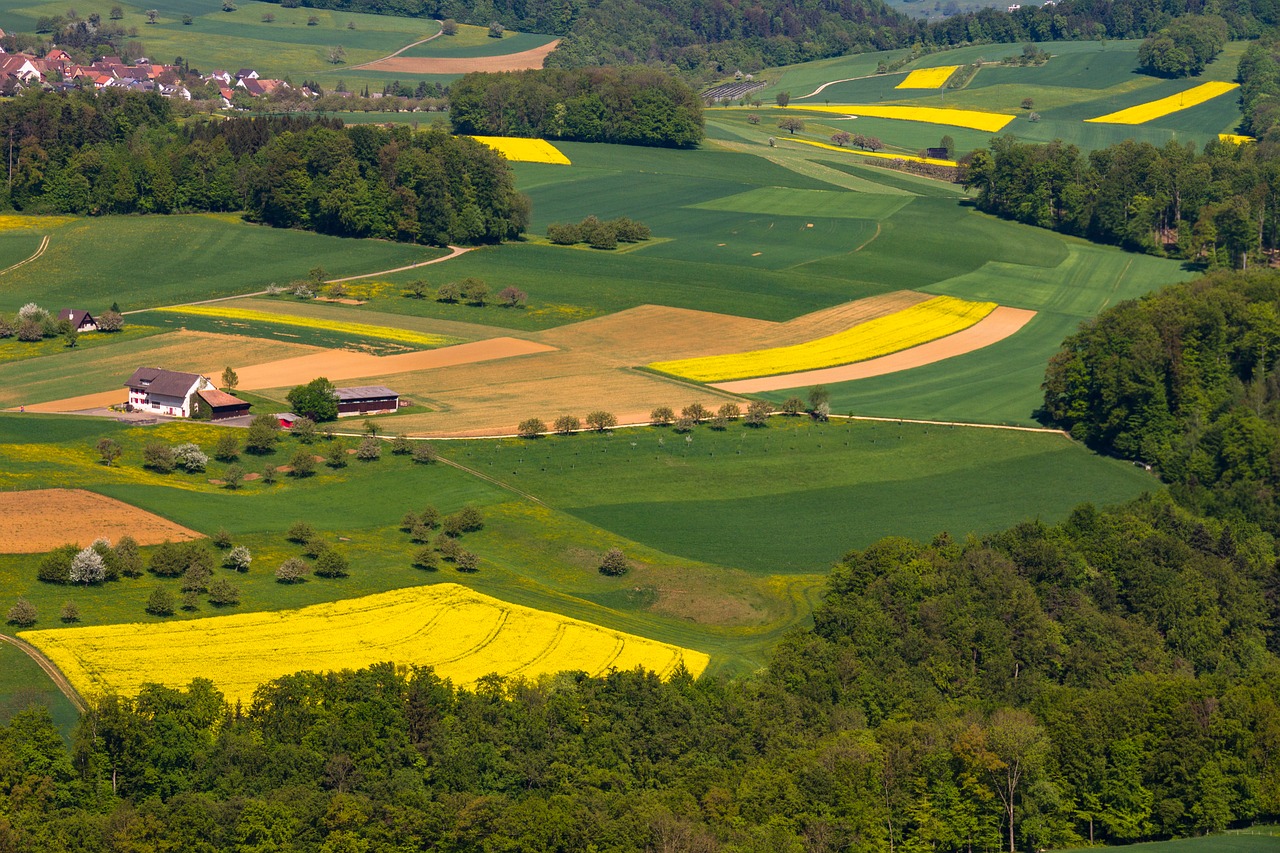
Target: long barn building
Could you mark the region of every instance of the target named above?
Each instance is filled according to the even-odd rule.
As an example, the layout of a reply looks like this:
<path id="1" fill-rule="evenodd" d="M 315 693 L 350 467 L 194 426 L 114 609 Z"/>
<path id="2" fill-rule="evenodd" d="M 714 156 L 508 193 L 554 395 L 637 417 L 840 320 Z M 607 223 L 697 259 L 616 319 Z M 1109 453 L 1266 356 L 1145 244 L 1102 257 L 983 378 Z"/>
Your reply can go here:
<path id="1" fill-rule="evenodd" d="M 398 393 L 384 386 L 359 386 L 344 388 L 335 388 L 334 393 L 338 402 L 338 417 L 393 413 L 397 411 L 400 405 Z"/>

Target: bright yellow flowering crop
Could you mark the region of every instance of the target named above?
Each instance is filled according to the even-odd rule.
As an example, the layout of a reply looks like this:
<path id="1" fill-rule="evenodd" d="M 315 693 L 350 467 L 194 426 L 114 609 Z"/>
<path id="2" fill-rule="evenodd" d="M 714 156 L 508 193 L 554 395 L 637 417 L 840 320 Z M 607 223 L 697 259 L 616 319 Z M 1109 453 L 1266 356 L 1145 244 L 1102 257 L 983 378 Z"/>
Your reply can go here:
<path id="1" fill-rule="evenodd" d="M 111 692 L 133 696 L 145 682 L 183 687 L 196 677 L 208 678 L 232 701 L 249 702 L 257 685 L 300 670 L 325 671 L 360 668 L 378 662 L 435 666 L 437 673 L 465 686 L 488 674 L 535 676 L 567 670 L 581 670 L 594 674 L 643 666 L 667 677 L 681 661 L 696 676 L 710 661 L 706 654 L 491 598 L 459 585 L 449 583 L 404 589 L 288 611 L 260 612 L 154 624 L 130 624 L 23 632 L 22 636 L 50 657 L 82 695 L 96 696 Z"/>
<path id="2" fill-rule="evenodd" d="M 910 348 L 960 331 L 973 325 L 997 308 L 992 302 L 972 302 L 947 296 L 940 296 L 887 316 L 874 319 L 833 335 L 796 345 L 732 354 L 653 363 L 648 367 L 670 374 L 702 382 L 718 382 L 820 369 L 858 362 Z"/>
<path id="3" fill-rule="evenodd" d="M 932 68 L 917 69 L 910 72 L 903 81 L 896 86 L 897 89 L 935 89 L 943 86 L 959 66 L 951 65 Z"/>
<path id="4" fill-rule="evenodd" d="M 1221 133 L 1217 135 L 1220 141 L 1237 145 L 1257 141 L 1253 136 Z"/>
<path id="5" fill-rule="evenodd" d="M 234 320 L 263 322 L 288 326 L 323 330 L 428 348 L 434 348 L 459 343 L 460 339 L 396 328 L 307 317 L 256 310 L 210 305 L 197 305 L 155 309 L 156 311 Z"/>
<path id="6" fill-rule="evenodd" d="M 511 137 L 474 136 L 473 139 L 498 151 L 511 161 L 571 165 L 570 160 L 558 149 L 547 140 Z"/>
<path id="7" fill-rule="evenodd" d="M 996 132 L 1004 128 L 1015 116 L 983 112 L 971 110 L 908 106 L 864 105 L 830 105 L 818 106 L 804 105 L 802 109 L 812 111 L 921 122 L 967 128 L 989 132 Z"/>
<path id="8" fill-rule="evenodd" d="M 1215 81 L 1205 83 L 1180 93 L 1098 117 L 1085 120 L 1089 122 L 1134 125 L 1144 123 L 1200 104 L 1238 88 L 1238 84 L 1229 82 Z"/>

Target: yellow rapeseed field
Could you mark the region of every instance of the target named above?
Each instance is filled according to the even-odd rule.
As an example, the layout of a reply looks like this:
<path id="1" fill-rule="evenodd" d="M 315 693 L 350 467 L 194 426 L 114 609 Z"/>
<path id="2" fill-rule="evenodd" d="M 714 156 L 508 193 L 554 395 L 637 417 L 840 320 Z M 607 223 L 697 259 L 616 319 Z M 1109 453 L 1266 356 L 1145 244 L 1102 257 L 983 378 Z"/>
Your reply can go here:
<path id="1" fill-rule="evenodd" d="M 0 216 L 0 232 L 14 230 L 43 229 L 58 227 L 74 221 L 75 217 L 67 216 L 41 216 L 8 214 Z"/>
<path id="2" fill-rule="evenodd" d="M 1133 125 L 1140 124 L 1195 106 L 1238 88 L 1238 84 L 1220 81 L 1207 82 L 1180 93 L 1138 105 L 1102 116 L 1085 120 L 1093 123 L 1107 123 Z"/>
<path id="3" fill-rule="evenodd" d="M 667 677 L 681 661 L 696 676 L 708 666 L 708 655 L 558 615 L 497 600 L 452 583 L 398 590 L 288 611 L 260 612 L 154 624 L 128 624 L 22 632 L 21 636 L 47 654 L 82 695 L 93 697 L 111 692 L 134 695 L 145 682 L 183 687 L 196 677 L 208 678 L 232 701 L 249 702 L 257 685 L 300 670 L 325 671 L 358 668 L 382 661 L 430 666 L 459 685 L 470 685 L 486 674 L 530 676 L 578 669 L 594 674 L 643 666 Z"/>
<path id="4" fill-rule="evenodd" d="M 209 305 L 202 305 L 154 309 L 163 312 L 202 316 L 222 319 L 264 322 L 288 326 L 323 330 L 428 348 L 434 348 L 459 343 L 461 339 L 389 327 L 358 323 L 344 322 L 255 310 Z"/>
<path id="5" fill-rule="evenodd" d="M 863 361 L 913 347 L 960 331 L 973 325 L 997 308 L 993 302 L 973 302 L 947 296 L 940 296 L 887 316 L 865 322 L 837 334 L 790 346 L 732 354 L 653 363 L 648 367 L 670 374 L 702 382 L 717 382 L 783 374 L 831 367 Z"/>
<path id="6" fill-rule="evenodd" d="M 997 132 L 1014 119 L 1015 116 L 970 110 L 928 107 L 871 105 L 802 105 L 803 110 L 921 122 L 967 128 L 989 132 Z"/>
<path id="7" fill-rule="evenodd" d="M 1256 141 L 1253 136 L 1221 133 L 1217 135 L 1220 141 L 1238 145 Z"/>
<path id="8" fill-rule="evenodd" d="M 475 140 L 498 151 L 511 161 L 572 165 L 570 160 L 558 149 L 546 140 L 510 137 L 474 136 Z"/>
<path id="9" fill-rule="evenodd" d="M 897 89 L 934 89 L 942 87 L 959 66 L 951 65 L 932 68 L 917 69 L 910 72 L 903 81 L 896 86 Z"/>
<path id="10" fill-rule="evenodd" d="M 821 142 L 792 138 L 790 141 L 821 148 L 843 152 L 860 156 L 888 159 L 896 159 L 942 166 L 956 166 L 957 162 L 944 159 L 923 157 L 916 155 L 912 155 L 881 151 L 876 152 L 847 147 L 843 147 Z"/>

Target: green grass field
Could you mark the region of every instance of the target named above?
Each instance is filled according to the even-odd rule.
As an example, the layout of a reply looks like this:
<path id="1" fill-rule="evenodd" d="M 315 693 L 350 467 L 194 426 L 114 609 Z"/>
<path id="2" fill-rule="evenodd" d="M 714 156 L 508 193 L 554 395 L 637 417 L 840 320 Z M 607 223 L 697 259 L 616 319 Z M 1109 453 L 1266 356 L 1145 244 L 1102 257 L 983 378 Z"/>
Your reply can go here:
<path id="1" fill-rule="evenodd" d="M 74 707 L 25 653 L 7 643 L 1 643 L 0 648 L 0 725 L 7 724 L 15 714 L 33 707 L 46 707 L 69 745 L 78 716 Z"/>
<path id="2" fill-rule="evenodd" d="M 507 31 L 501 39 L 490 38 L 488 27 L 473 26 L 460 24 L 456 36 L 443 36 L 405 50 L 400 56 L 411 57 L 469 58 L 504 55 L 520 52 L 540 47 L 554 40 L 554 36 Z"/>
<path id="3" fill-rule="evenodd" d="M 1120 848 L 1128 853 L 1272 853 L 1280 842 L 1280 827 L 1270 826 L 1259 826 L 1200 837 L 1125 845 Z"/>
<path id="4" fill-rule="evenodd" d="M 440 256 L 443 252 L 432 248 L 370 240 L 354 240 L 248 224 L 231 215 L 208 214 L 143 217 L 106 217 L 77 219 L 50 226 L 39 217 L 29 217 L 32 251 L 42 234 L 52 237 L 44 256 L 0 278 L 0 312 L 9 313 L 32 299 L 49 308 L 80 307 L 99 312 L 117 301 L 124 311 L 261 290 L 270 284 L 305 279 L 313 266 L 323 267 L 331 278 L 398 267 Z"/>

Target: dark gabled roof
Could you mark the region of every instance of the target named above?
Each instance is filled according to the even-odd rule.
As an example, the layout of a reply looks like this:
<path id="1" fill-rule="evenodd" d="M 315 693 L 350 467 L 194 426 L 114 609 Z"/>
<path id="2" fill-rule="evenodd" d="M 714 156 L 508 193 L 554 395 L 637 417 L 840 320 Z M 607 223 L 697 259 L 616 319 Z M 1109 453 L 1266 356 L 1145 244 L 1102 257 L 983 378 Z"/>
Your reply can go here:
<path id="1" fill-rule="evenodd" d="M 256 73 L 254 69 L 248 68 L 242 68 L 234 75 L 238 78 L 243 78 L 250 77 Z"/>
<path id="2" fill-rule="evenodd" d="M 201 377 L 199 375 L 165 370 L 157 368 L 142 367 L 137 369 L 125 384 L 128 388 L 144 390 L 166 396 L 183 397 Z"/>
<path id="3" fill-rule="evenodd" d="M 70 321 L 73 327 L 77 328 L 83 324 L 86 318 L 93 324 L 95 319 L 90 315 L 88 311 L 77 309 L 62 309 L 57 316 L 59 321 L 65 320 Z"/>
<path id="4" fill-rule="evenodd" d="M 206 389 L 198 392 L 200 397 L 204 399 L 211 406 L 216 408 L 225 407 L 243 407 L 247 408 L 251 405 L 246 401 L 241 400 L 232 395 L 216 389 Z"/>
<path id="5" fill-rule="evenodd" d="M 343 402 L 375 398 L 398 397 L 398 393 L 384 386 L 355 386 L 357 387 L 334 388 L 334 395 L 338 401 Z"/>

